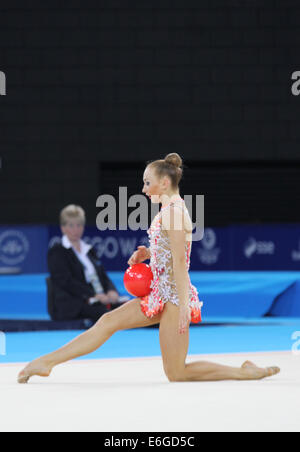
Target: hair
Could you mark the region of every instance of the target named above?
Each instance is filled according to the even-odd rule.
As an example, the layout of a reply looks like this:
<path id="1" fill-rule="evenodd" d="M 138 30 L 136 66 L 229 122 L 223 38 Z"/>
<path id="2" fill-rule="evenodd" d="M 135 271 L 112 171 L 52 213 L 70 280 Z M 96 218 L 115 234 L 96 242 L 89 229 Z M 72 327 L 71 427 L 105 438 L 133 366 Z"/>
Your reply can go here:
<path id="1" fill-rule="evenodd" d="M 148 166 L 154 169 L 157 176 L 160 179 L 165 176 L 169 177 L 171 181 L 172 188 L 176 190 L 178 187 L 181 180 L 183 176 L 183 162 L 181 157 L 176 153 L 171 153 L 166 156 L 164 160 L 159 160 L 147 162 L 147 166 Z"/>
<path id="2" fill-rule="evenodd" d="M 66 226 L 69 220 L 74 219 L 78 219 L 82 221 L 83 225 L 85 225 L 86 221 L 85 211 L 79 206 L 75 205 L 69 205 L 63 209 L 60 214 L 60 225 L 62 226 Z"/>

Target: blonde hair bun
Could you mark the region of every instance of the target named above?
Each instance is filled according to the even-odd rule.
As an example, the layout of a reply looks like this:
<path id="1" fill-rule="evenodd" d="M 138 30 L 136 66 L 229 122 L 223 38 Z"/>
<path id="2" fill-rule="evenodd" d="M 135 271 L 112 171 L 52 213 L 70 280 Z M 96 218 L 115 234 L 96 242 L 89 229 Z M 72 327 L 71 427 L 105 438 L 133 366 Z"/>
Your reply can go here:
<path id="1" fill-rule="evenodd" d="M 147 162 L 147 165 L 154 170 L 158 179 L 160 179 L 165 176 L 169 177 L 171 181 L 172 187 L 174 190 L 178 189 L 179 184 L 183 176 L 183 162 L 180 156 L 176 153 L 170 153 L 163 159 L 152 161 Z"/>
<path id="2" fill-rule="evenodd" d="M 178 168 L 181 168 L 183 163 L 183 162 L 180 156 L 176 153 L 169 153 L 165 158 L 165 162 L 169 164 L 173 165 Z"/>

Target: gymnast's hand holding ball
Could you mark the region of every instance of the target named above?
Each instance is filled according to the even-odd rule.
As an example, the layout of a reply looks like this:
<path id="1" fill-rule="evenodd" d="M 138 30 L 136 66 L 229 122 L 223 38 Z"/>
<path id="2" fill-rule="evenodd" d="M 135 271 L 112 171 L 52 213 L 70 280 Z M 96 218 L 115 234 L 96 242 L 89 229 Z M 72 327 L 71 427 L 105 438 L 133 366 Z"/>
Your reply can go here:
<path id="1" fill-rule="evenodd" d="M 139 246 L 137 251 L 135 251 L 131 257 L 128 262 L 129 267 L 130 266 L 141 263 L 148 259 L 150 259 L 150 250 L 144 246 Z"/>

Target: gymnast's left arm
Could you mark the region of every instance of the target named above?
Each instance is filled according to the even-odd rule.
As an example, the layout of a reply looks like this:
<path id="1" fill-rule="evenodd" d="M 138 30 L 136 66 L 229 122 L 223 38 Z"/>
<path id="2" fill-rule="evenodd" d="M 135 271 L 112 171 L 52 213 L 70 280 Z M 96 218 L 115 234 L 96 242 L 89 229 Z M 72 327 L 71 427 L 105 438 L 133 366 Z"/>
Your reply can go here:
<path id="1" fill-rule="evenodd" d="M 182 219 L 181 214 L 177 209 L 171 208 L 166 212 L 164 212 L 162 219 L 163 227 L 168 233 L 172 255 L 174 276 L 179 300 L 180 317 L 179 322 L 179 329 L 180 333 L 186 333 L 188 325 L 191 320 L 191 315 L 189 307 L 189 291 L 190 281 L 188 271 L 186 264 L 185 245 L 185 233 L 184 228 L 179 226 Z"/>

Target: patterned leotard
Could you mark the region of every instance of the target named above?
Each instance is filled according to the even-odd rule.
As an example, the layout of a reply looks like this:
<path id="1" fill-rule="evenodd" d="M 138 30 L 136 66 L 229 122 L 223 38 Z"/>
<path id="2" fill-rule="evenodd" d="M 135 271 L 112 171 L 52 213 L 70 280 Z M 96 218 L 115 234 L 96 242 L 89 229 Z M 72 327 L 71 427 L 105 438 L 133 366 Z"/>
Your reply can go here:
<path id="1" fill-rule="evenodd" d="M 150 318 L 162 312 L 166 303 L 169 301 L 179 307 L 179 298 L 177 292 L 173 269 L 173 261 L 169 238 L 167 231 L 162 228 L 162 211 L 176 204 L 171 203 L 164 207 L 154 219 L 149 230 L 147 232 L 149 236 L 151 257 L 150 264 L 154 277 L 151 286 L 152 291 L 148 296 L 141 298 L 141 308 L 143 313 Z M 191 311 L 191 318 L 193 323 L 198 323 L 202 321 L 201 316 L 201 309 L 204 303 L 199 301 L 198 292 L 195 286 L 192 285 L 190 280 L 189 299 L 189 304 Z M 190 261 L 192 242 L 186 242 L 185 248 L 186 254 L 186 263 L 188 272 L 190 268 Z M 185 210 L 189 216 L 189 214 L 182 198 L 179 204 L 175 205 Z"/>

